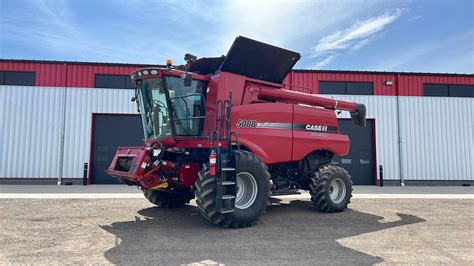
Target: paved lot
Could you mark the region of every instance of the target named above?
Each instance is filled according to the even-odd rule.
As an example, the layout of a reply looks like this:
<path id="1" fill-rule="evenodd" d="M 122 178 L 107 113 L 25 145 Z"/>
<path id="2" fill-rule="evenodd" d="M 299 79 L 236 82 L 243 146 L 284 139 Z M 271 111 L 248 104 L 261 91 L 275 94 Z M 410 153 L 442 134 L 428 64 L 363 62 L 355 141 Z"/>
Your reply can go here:
<path id="1" fill-rule="evenodd" d="M 47 185 L 0 185 L 0 197 L 5 194 L 14 194 L 19 193 L 27 195 L 28 194 L 33 194 L 56 193 L 60 194 L 64 193 L 71 194 L 81 193 L 82 194 L 123 194 L 141 194 L 141 191 L 134 186 L 116 185 L 93 185 L 83 186 L 73 185 L 69 186 Z M 474 195 L 474 187 L 454 186 L 433 186 L 429 187 L 425 186 L 407 186 L 409 187 L 391 186 L 380 187 L 374 186 L 354 186 L 354 195 L 369 194 L 373 195 L 378 194 L 408 194 L 413 195 L 430 194 L 434 194 L 438 195 L 443 194 L 460 194 L 464 195 L 469 194 Z M 14 198 L 18 198 L 17 194 Z"/>
<path id="2" fill-rule="evenodd" d="M 195 205 L 173 210 L 162 210 L 154 207 L 143 198 L 135 198 L 17 199 L 0 198 L 0 264 L 11 263 L 60 263 L 169 264 L 174 265 L 209 260 L 227 264 L 304 264 L 308 265 L 318 263 L 345 264 L 402 263 L 445 263 L 474 264 L 474 199 L 466 194 L 466 198 L 447 199 L 365 198 L 354 198 L 349 211 L 337 214 L 324 214 L 313 211 L 306 197 L 276 199 L 257 225 L 251 228 L 234 230 L 215 227 L 200 216 Z"/>

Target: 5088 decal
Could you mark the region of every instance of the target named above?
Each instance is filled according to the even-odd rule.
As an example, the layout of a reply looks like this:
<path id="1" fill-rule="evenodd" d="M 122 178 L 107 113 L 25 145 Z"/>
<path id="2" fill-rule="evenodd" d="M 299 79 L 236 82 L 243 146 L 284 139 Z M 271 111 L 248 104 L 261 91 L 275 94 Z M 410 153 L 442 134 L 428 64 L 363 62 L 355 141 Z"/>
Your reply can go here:
<path id="1" fill-rule="evenodd" d="M 237 119 L 236 127 L 239 128 L 253 128 L 257 127 L 257 121 L 255 120 L 247 120 L 239 119 L 238 121 Z"/>

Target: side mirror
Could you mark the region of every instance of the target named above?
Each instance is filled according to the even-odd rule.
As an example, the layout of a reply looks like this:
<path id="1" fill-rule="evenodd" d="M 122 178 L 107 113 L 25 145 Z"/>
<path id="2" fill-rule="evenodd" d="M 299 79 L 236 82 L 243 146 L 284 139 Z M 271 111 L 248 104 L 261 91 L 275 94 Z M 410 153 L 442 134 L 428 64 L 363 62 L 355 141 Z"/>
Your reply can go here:
<path id="1" fill-rule="evenodd" d="M 184 86 L 187 87 L 191 86 L 192 84 L 192 74 L 190 73 L 186 73 L 184 79 Z"/>

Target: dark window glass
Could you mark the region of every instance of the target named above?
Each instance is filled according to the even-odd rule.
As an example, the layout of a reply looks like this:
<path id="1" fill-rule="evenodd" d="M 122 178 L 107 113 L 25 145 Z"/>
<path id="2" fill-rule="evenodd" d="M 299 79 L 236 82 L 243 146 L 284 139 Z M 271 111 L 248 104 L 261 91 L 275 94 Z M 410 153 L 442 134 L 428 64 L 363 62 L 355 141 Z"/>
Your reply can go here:
<path id="1" fill-rule="evenodd" d="M 373 83 L 369 82 L 347 82 L 346 85 L 346 94 L 357 95 L 373 95 Z"/>
<path id="2" fill-rule="evenodd" d="M 449 96 L 452 97 L 474 97 L 474 85 L 449 85 Z"/>
<path id="3" fill-rule="evenodd" d="M 6 71 L 4 74 L 4 84 L 7 85 L 30 86 L 35 86 L 36 74 L 35 72 L 14 72 Z"/>
<path id="4" fill-rule="evenodd" d="M 320 81 L 319 86 L 320 84 L 320 94 L 341 94 L 362 95 L 373 95 L 373 83 L 369 82 L 338 82 Z"/>
<path id="5" fill-rule="evenodd" d="M 1 71 L 0 72 L 0 85 L 4 85 L 5 83 L 4 76 L 5 78 L 5 72 Z"/>
<path id="6" fill-rule="evenodd" d="M 334 82 L 320 81 L 319 86 L 319 93 L 322 94 L 345 94 L 346 92 L 346 86 L 345 82 Z"/>
<path id="7" fill-rule="evenodd" d="M 128 75 L 111 75 L 97 74 L 95 77 L 95 87 L 98 88 L 104 88 L 125 89 L 133 89 L 133 85 L 131 83 L 130 76 Z"/>
<path id="8" fill-rule="evenodd" d="M 448 95 L 448 85 L 440 84 L 424 84 L 424 95 L 427 96 L 434 96 L 443 97 L 443 96 L 447 97 Z"/>
<path id="9" fill-rule="evenodd" d="M 126 88 L 129 89 L 135 89 L 135 88 L 134 84 L 133 84 L 130 76 L 128 76 L 125 78 L 126 82 Z"/>

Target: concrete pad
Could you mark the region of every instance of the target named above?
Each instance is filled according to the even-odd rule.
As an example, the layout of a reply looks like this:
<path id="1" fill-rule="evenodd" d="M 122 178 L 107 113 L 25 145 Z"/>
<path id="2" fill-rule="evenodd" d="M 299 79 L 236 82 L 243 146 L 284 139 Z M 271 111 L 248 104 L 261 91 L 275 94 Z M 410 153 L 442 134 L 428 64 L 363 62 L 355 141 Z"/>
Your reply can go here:
<path id="1" fill-rule="evenodd" d="M 185 264 L 292 265 L 335 264 L 340 265 L 397 264 L 451 264 L 474 265 L 474 199 L 366 199 L 354 198 L 348 210 L 341 213 L 329 214 L 315 211 L 308 200 L 283 199 L 274 201 L 254 227 L 242 229 L 224 229 L 213 225 L 201 217 L 193 201 L 190 206 L 171 210 L 157 208 L 144 199 L 0 199 L 0 264 L 72 264 L 175 265 Z"/>

